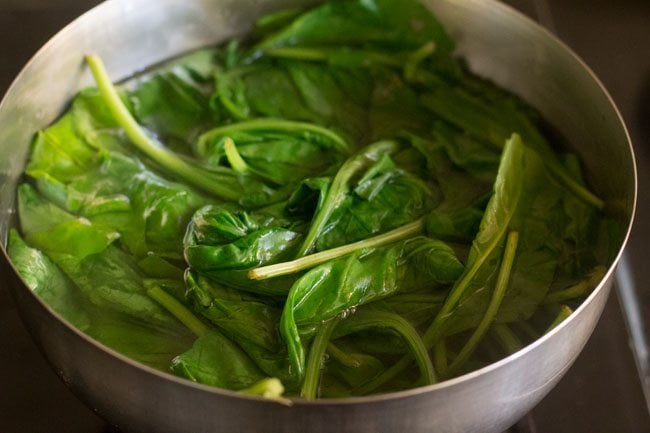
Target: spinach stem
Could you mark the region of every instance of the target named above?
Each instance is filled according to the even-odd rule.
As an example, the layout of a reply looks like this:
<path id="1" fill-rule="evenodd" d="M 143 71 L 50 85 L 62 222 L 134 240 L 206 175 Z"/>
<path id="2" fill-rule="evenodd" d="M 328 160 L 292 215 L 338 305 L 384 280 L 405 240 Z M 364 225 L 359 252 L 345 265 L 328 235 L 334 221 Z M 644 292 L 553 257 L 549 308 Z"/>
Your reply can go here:
<path id="1" fill-rule="evenodd" d="M 224 149 L 226 157 L 233 170 L 239 173 L 245 173 L 249 171 L 249 168 L 247 164 L 243 159 L 239 153 L 236 147 L 234 140 L 230 137 L 226 137 L 224 141 Z"/>
<path id="2" fill-rule="evenodd" d="M 334 359 L 343 365 L 352 368 L 358 368 L 361 366 L 361 362 L 353 355 L 345 352 L 333 343 L 330 341 L 327 347 L 327 351 L 332 357 Z"/>
<path id="3" fill-rule="evenodd" d="M 546 162 L 546 166 L 551 174 L 552 175 L 575 196 L 586 203 L 592 205 L 597 209 L 602 211 L 605 207 L 605 203 L 604 201 L 574 179 L 567 173 L 565 168 L 558 162 L 552 160 Z"/>
<path id="4" fill-rule="evenodd" d="M 557 326 L 572 314 L 573 310 L 569 307 L 565 305 L 562 305 L 557 315 L 553 321 L 546 330 L 545 333 L 547 333 Z"/>
<path id="5" fill-rule="evenodd" d="M 346 48 L 332 49 L 327 49 L 296 47 L 274 47 L 264 49 L 264 54 L 270 57 L 309 61 L 333 63 L 342 64 L 336 61 L 337 57 L 342 60 L 353 59 L 358 63 L 360 67 L 371 66 L 375 64 L 384 65 L 390 67 L 402 67 L 404 63 L 400 55 L 390 55 L 375 51 Z"/>
<path id="6" fill-rule="evenodd" d="M 523 320 L 511 323 L 515 326 L 516 330 L 517 329 L 523 333 L 525 337 L 531 340 L 537 340 L 541 335 L 531 324 Z M 510 326 L 507 327 L 510 329 Z M 494 326 L 497 327 L 497 325 Z"/>
<path id="7" fill-rule="evenodd" d="M 318 237 L 321 233 L 329 218 L 345 199 L 348 188 L 348 184 L 352 177 L 370 164 L 377 161 L 382 155 L 394 152 L 398 149 L 399 145 L 393 141 L 380 141 L 367 147 L 346 161 L 341 167 L 334 178 L 325 198 L 320 210 L 314 217 L 309 231 L 296 257 L 301 257 L 310 253 Z"/>
<path id="8" fill-rule="evenodd" d="M 549 293 L 543 301 L 541 305 L 559 304 L 563 302 L 584 296 L 591 292 L 600 282 L 603 278 L 606 272 L 606 268 L 602 266 L 597 266 L 592 270 L 587 278 L 581 281 L 576 284 L 565 289 L 556 291 Z"/>
<path id="9" fill-rule="evenodd" d="M 175 298 L 158 286 L 153 286 L 147 290 L 147 294 L 171 313 L 175 317 L 196 335 L 200 337 L 208 332 L 209 328 L 202 322 L 188 309 Z"/>
<path id="10" fill-rule="evenodd" d="M 448 317 L 456 306 L 467 288 L 471 283 L 475 275 L 486 261 L 490 255 L 498 246 L 502 239 L 501 235 L 495 237 L 490 244 L 461 278 L 454 286 L 450 292 L 441 309 L 434 320 L 425 333 L 424 338 L 428 347 L 435 345 L 441 336 L 444 330 L 444 325 Z M 506 224 L 503 229 L 507 228 Z"/>
<path id="11" fill-rule="evenodd" d="M 523 144 L 518 134 L 513 134 L 512 138 L 507 141 L 503 151 L 503 155 L 495 183 L 495 191 L 488 205 L 486 215 L 491 218 L 495 218 L 493 214 L 499 206 L 503 206 L 502 201 L 508 204 L 508 210 L 501 221 L 490 223 L 495 226 L 483 233 L 483 223 L 470 252 L 471 265 L 469 263 L 460 279 L 455 283 L 443 305 L 433 321 L 424 334 L 423 339 L 427 348 L 434 347 L 444 335 L 445 326 L 449 317 L 481 268 L 488 260 L 496 248 L 503 243 L 509 225 L 520 199 L 522 188 L 521 183 L 510 181 L 508 172 L 514 169 L 506 162 L 510 160 L 513 165 L 522 155 Z M 394 378 L 410 365 L 412 360 L 409 356 L 405 356 L 395 364 L 367 383 L 361 388 L 359 392 L 368 393 Z M 506 184 L 512 190 L 510 199 L 506 198 Z M 520 159 L 519 163 L 524 164 Z"/>
<path id="12" fill-rule="evenodd" d="M 435 52 L 436 46 L 434 42 L 430 41 L 418 49 L 409 56 L 404 66 L 404 76 L 407 81 L 415 81 L 417 74 L 417 69 L 420 63 L 429 56 Z"/>
<path id="13" fill-rule="evenodd" d="M 375 389 L 393 379 L 411 364 L 412 360 L 411 356 L 404 356 L 395 364 L 357 390 L 362 394 L 366 394 L 371 392 Z M 439 344 L 443 329 L 443 322 L 447 317 L 452 308 L 448 306 L 453 301 L 455 307 L 456 299 L 451 299 L 454 292 L 453 289 L 440 312 L 436 316 L 436 318 L 423 337 L 425 343 L 427 347 L 435 347 Z M 468 284 L 474 274 L 470 271 L 471 277 L 467 280 Z M 463 284 L 462 279 L 458 285 Z M 457 296 L 459 300 L 461 297 Z"/>
<path id="14" fill-rule="evenodd" d="M 514 134 L 507 142 L 503 152 L 502 162 L 495 183 L 495 192 L 488 206 L 484 219 L 492 217 L 489 212 L 495 212 L 496 207 L 503 206 L 502 201 L 506 202 L 509 207 L 502 220 L 497 223 L 492 223 L 495 227 L 488 230 L 489 238 L 481 241 L 482 246 L 478 247 L 475 239 L 472 249 L 478 252 L 463 275 L 454 285 L 440 311 L 425 333 L 424 338 L 428 348 L 434 345 L 443 334 L 446 321 L 481 268 L 488 260 L 492 254 L 503 242 L 510 223 L 517 208 L 522 194 L 522 186 L 515 181 L 508 178 L 509 173 L 513 168 L 503 162 L 509 159 L 513 159 L 513 165 L 517 158 L 522 156 L 523 143 L 518 135 Z M 476 239 L 480 239 L 487 236 L 480 231 Z M 509 193 L 505 192 L 507 184 L 513 191 Z M 520 159 L 518 163 L 524 165 Z M 483 229 L 483 220 L 480 228 Z M 504 196 L 511 195 L 509 199 Z"/>
<path id="15" fill-rule="evenodd" d="M 361 310 L 346 320 L 340 323 L 336 336 L 338 337 L 349 334 L 371 329 L 389 329 L 395 332 L 401 336 L 409 348 L 411 353 L 410 357 L 406 358 L 410 362 L 414 358 L 422 375 L 423 385 L 434 384 L 437 380 L 436 373 L 423 340 L 420 336 L 418 332 L 408 321 L 398 314 L 384 311 Z"/>
<path id="16" fill-rule="evenodd" d="M 227 111 L 231 115 L 238 120 L 245 120 L 249 118 L 249 115 L 243 111 L 233 102 L 231 98 L 227 97 L 222 91 L 218 96 L 219 100 Z"/>
<path id="17" fill-rule="evenodd" d="M 434 366 L 439 375 L 445 375 L 448 368 L 448 357 L 446 344 L 445 339 L 441 339 L 433 348 L 433 358 Z"/>
<path id="18" fill-rule="evenodd" d="M 263 16 L 256 21 L 255 24 L 256 31 L 259 33 L 265 34 L 285 26 L 289 24 L 305 11 L 303 8 L 295 7 L 271 13 Z"/>
<path id="19" fill-rule="evenodd" d="M 318 391 L 318 387 L 322 370 L 323 358 L 328 347 L 328 343 L 334 329 L 340 320 L 336 318 L 329 321 L 323 325 L 316 335 L 310 349 L 305 371 L 305 376 L 301 391 L 301 396 L 309 400 L 317 398 Z"/>
<path id="20" fill-rule="evenodd" d="M 350 244 L 308 255 L 292 261 L 251 269 L 248 273 L 249 278 L 255 280 L 263 280 L 285 275 L 293 274 L 303 270 L 312 268 L 318 265 L 337 258 L 347 255 L 364 248 L 374 248 L 412 237 L 422 232 L 424 228 L 424 219 L 420 219 L 416 221 L 380 235 Z"/>
<path id="21" fill-rule="evenodd" d="M 200 136 L 197 142 L 197 149 L 200 154 L 205 154 L 207 142 L 215 137 L 241 132 L 248 132 L 257 130 L 261 130 L 294 133 L 301 135 L 306 139 L 312 139 L 319 137 L 331 143 L 335 148 L 343 153 L 350 153 L 350 146 L 344 138 L 330 129 L 310 123 L 271 118 L 258 118 L 239 122 L 211 129 Z"/>
<path id="22" fill-rule="evenodd" d="M 288 406 L 293 405 L 291 401 L 282 397 L 285 390 L 281 381 L 277 378 L 272 377 L 263 379 L 247 388 L 239 390 L 240 393 L 248 395 L 258 396 L 277 401 Z"/>
<path id="23" fill-rule="evenodd" d="M 501 323 L 495 323 L 491 329 L 491 333 L 503 348 L 506 355 L 509 355 L 516 352 L 522 348 L 523 344 L 519 338 L 510 328 L 507 324 Z"/>
<path id="24" fill-rule="evenodd" d="M 190 164 L 167 149 L 148 135 L 144 129 L 139 125 L 122 100 L 108 75 L 101 58 L 95 55 L 86 55 L 86 61 L 90 68 L 102 97 L 115 120 L 124 130 L 127 136 L 139 150 L 166 169 L 176 174 L 195 186 L 218 197 L 228 200 L 239 200 L 240 194 L 223 185 L 223 179 L 216 178 L 213 174 Z"/>
<path id="25" fill-rule="evenodd" d="M 401 358 L 398 362 L 394 364 L 379 375 L 356 390 L 359 395 L 365 395 L 370 393 L 384 384 L 387 383 L 396 377 L 412 364 L 413 360 L 412 356 L 406 355 Z"/>
<path id="26" fill-rule="evenodd" d="M 266 48 L 263 53 L 271 57 L 282 58 L 296 60 L 326 62 L 330 55 L 323 49 L 300 47 L 276 47 L 272 48 Z"/>
<path id="27" fill-rule="evenodd" d="M 485 313 L 481 321 L 459 353 L 449 367 L 446 373 L 447 376 L 452 376 L 456 374 L 473 353 L 478 344 L 490 327 L 495 318 L 507 290 L 514 261 L 516 254 L 519 236 L 518 232 L 512 230 L 508 235 L 506 245 L 492 297 Z"/>

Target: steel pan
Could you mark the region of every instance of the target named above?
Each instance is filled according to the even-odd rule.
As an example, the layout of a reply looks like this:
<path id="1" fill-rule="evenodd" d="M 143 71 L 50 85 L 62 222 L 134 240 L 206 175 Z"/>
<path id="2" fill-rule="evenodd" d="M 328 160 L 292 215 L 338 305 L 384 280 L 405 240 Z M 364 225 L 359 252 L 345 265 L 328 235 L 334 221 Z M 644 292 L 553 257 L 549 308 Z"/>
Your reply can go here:
<path id="1" fill-rule="evenodd" d="M 636 170 L 630 140 L 616 107 L 595 76 L 568 48 L 535 23 L 495 0 L 425 0 L 457 41 L 458 53 L 466 58 L 472 70 L 517 93 L 533 105 L 584 160 L 592 187 L 611 205 L 609 211 L 618 217 L 623 232 L 617 244 L 618 252 L 603 281 L 571 317 L 547 335 L 517 353 L 475 372 L 435 385 L 379 396 L 310 402 L 297 400 L 290 406 L 200 385 L 142 366 L 105 347 L 76 330 L 33 295 L 12 267 L 3 248 L 1 262 L 12 276 L 10 288 L 26 325 L 57 373 L 74 393 L 113 425 L 127 432 L 191 433 L 216 432 L 326 432 L 497 433 L 509 427 L 542 399 L 569 368 L 593 331 L 610 291 L 614 269 L 628 236 L 636 201 Z M 48 42 L 20 73 L 0 105 L 0 234 L 5 240 L 9 226 L 15 223 L 15 188 L 23 170 L 33 133 L 54 121 L 78 90 L 92 82 L 83 62 L 84 54 L 92 52 L 102 56 L 114 81 L 124 78 L 170 57 L 247 32 L 256 16 L 272 10 L 311 2 L 286 0 L 109 0 L 77 19 Z"/>

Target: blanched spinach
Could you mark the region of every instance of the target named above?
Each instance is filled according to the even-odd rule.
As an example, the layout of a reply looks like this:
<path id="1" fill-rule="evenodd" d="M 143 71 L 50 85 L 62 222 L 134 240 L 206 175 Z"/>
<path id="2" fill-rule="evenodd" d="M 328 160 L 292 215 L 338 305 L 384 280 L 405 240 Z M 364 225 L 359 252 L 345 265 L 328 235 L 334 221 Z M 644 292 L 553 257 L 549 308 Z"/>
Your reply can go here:
<path id="1" fill-rule="evenodd" d="M 98 87 L 83 89 L 60 120 L 36 134 L 26 171 L 28 183 L 18 187 L 18 208 L 22 234 L 10 232 L 9 254 L 29 286 L 60 314 L 93 337 L 128 356 L 190 380 L 275 399 L 284 391 L 307 398 L 354 396 L 402 389 L 460 374 L 505 356 L 558 324 L 603 277 L 609 223 L 600 212 L 605 203 L 588 189 L 576 155 L 557 155 L 537 112 L 517 97 L 474 75 L 453 54 L 453 42 L 436 19 L 417 0 L 334 0 L 309 9 L 280 10 L 259 20 L 256 33 L 244 42 L 235 39 L 218 48 L 197 51 L 118 86 L 112 84 L 98 56 L 86 57 Z"/>

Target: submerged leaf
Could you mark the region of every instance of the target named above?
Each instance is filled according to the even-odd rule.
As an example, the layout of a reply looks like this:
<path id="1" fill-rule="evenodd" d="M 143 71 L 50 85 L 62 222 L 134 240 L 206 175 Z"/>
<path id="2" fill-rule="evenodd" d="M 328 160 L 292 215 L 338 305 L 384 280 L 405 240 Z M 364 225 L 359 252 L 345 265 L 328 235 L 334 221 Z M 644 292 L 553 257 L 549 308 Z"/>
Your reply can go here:
<path id="1" fill-rule="evenodd" d="M 404 0 L 398 3 L 391 0 L 351 0 L 349 1 L 333 1 L 317 7 L 298 17 L 284 29 L 264 39 L 255 49 L 262 50 L 273 47 L 294 46 L 344 45 L 365 47 L 372 46 L 390 49 L 416 49 L 430 41 L 434 41 L 441 52 L 450 53 L 453 48 L 453 43 L 440 24 L 421 4 L 413 0 Z"/>
<path id="2" fill-rule="evenodd" d="M 198 338 L 190 350 L 176 357 L 172 362 L 171 369 L 176 374 L 196 382 L 223 388 L 238 390 L 249 387 L 265 378 L 264 374 L 259 370 L 248 356 L 233 342 L 216 331 L 212 330 L 203 336 Z"/>
<path id="3" fill-rule="evenodd" d="M 334 260 L 309 271 L 292 286 L 281 319 L 281 332 L 288 346 L 295 377 L 301 376 L 305 360 L 300 333 L 310 333 L 310 327 L 315 326 L 340 314 L 347 314 L 357 307 L 395 294 L 453 283 L 462 272 L 463 268 L 450 247 L 440 241 L 419 237 L 396 243 L 391 246 L 368 251 L 362 250 L 340 259 Z"/>
<path id="4" fill-rule="evenodd" d="M 80 304 L 79 299 L 75 295 L 76 287 L 52 261 L 39 250 L 29 247 L 20 236 L 17 231 L 12 229 L 9 234 L 8 254 L 17 270 L 30 289 L 55 311 L 77 328 L 84 331 L 90 327 L 90 317 Z"/>

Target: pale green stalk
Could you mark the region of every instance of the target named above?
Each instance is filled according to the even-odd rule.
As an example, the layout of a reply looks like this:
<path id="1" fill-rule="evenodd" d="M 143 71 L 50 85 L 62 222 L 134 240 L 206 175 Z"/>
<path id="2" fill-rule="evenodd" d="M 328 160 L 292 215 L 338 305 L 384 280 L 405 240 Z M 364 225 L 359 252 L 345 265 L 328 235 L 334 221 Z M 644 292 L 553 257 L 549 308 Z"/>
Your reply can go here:
<path id="1" fill-rule="evenodd" d="M 382 156 L 395 150 L 399 145 L 393 141 L 380 141 L 369 146 L 360 153 L 348 159 L 341 167 L 334 178 L 319 212 L 315 215 L 308 233 L 296 257 L 301 257 L 310 253 L 317 239 L 333 212 L 338 208 L 345 198 L 349 187 L 348 183 L 352 177 Z"/>
<path id="2" fill-rule="evenodd" d="M 328 347 L 328 343 L 334 329 L 340 320 L 336 318 L 331 320 L 321 327 L 313 341 L 311 347 L 305 370 L 305 376 L 301 391 L 301 396 L 309 400 L 317 398 L 318 390 L 322 368 L 323 358 Z"/>
<path id="3" fill-rule="evenodd" d="M 306 122 L 293 121 L 281 119 L 269 118 L 259 118 L 235 123 L 218 127 L 208 131 L 199 137 L 197 144 L 197 148 L 200 153 L 204 153 L 207 141 L 213 137 L 248 131 L 263 130 L 279 131 L 291 133 L 302 134 L 308 133 L 323 137 L 331 142 L 337 150 L 346 153 L 350 153 L 350 146 L 345 139 L 330 129 Z"/>
<path id="4" fill-rule="evenodd" d="M 147 294 L 167 310 L 190 330 L 199 337 L 204 335 L 208 332 L 209 328 L 194 315 L 194 314 L 175 298 L 158 286 L 154 286 L 147 290 Z"/>
<path id="5" fill-rule="evenodd" d="M 499 272 L 492 297 L 487 309 L 481 321 L 471 336 L 447 370 L 447 376 L 454 376 L 465 363 L 473 353 L 478 344 L 490 327 L 495 318 L 507 290 L 516 253 L 519 236 L 518 232 L 513 231 L 508 234 L 506 245 Z"/>
<path id="6" fill-rule="evenodd" d="M 227 137 L 224 142 L 224 149 L 226 157 L 229 163 L 234 170 L 239 173 L 245 173 L 249 171 L 249 168 L 247 164 L 243 159 L 239 153 L 236 147 L 235 143 L 233 139 L 229 137 Z"/>
<path id="7" fill-rule="evenodd" d="M 448 368 L 448 357 L 446 343 L 444 339 L 440 339 L 442 340 L 436 344 L 433 349 L 433 360 L 434 366 L 436 370 L 439 375 L 444 376 Z"/>
<path id="8" fill-rule="evenodd" d="M 145 130 L 139 125 L 120 97 L 109 77 L 101 59 L 95 55 L 87 55 L 86 60 L 94 77 L 100 93 L 109 110 L 117 123 L 123 128 L 127 136 L 139 150 L 166 169 L 176 174 L 193 185 L 205 191 L 227 200 L 239 200 L 239 194 L 222 185 L 221 179 L 212 176 L 212 173 L 190 164 L 167 149 L 147 134 Z"/>
<path id="9" fill-rule="evenodd" d="M 247 395 L 258 396 L 278 402 L 285 405 L 290 406 L 293 404 L 290 400 L 282 397 L 285 390 L 281 381 L 276 378 L 265 378 L 245 389 L 239 390 L 240 393 Z"/>
<path id="10" fill-rule="evenodd" d="M 557 304 L 585 296 L 591 292 L 600 282 L 604 277 L 606 272 L 606 268 L 602 266 L 598 266 L 592 270 L 587 278 L 574 285 L 562 290 L 552 292 L 548 294 L 542 303 L 544 305 Z"/>
<path id="11" fill-rule="evenodd" d="M 571 315 L 573 311 L 571 308 L 565 305 L 562 305 L 556 317 L 550 325 L 545 332 L 546 333 L 550 332 L 553 329 L 561 323 Z"/>
<path id="12" fill-rule="evenodd" d="M 318 265 L 329 261 L 352 253 L 361 249 L 370 248 L 374 248 L 393 243 L 400 240 L 409 238 L 421 233 L 424 228 L 424 220 L 421 219 L 396 229 L 383 234 L 350 244 L 313 254 L 305 256 L 295 260 L 258 268 L 251 269 L 248 273 L 248 278 L 256 280 L 262 280 L 296 273 L 306 269 L 312 268 Z"/>
<path id="13" fill-rule="evenodd" d="M 434 367 L 430 358 L 426 347 L 418 332 L 408 321 L 398 314 L 381 311 L 370 311 L 366 310 L 358 312 L 354 315 L 346 322 L 342 322 L 341 326 L 347 326 L 346 334 L 372 329 L 391 329 L 402 337 L 409 348 L 411 353 L 407 358 L 409 362 L 415 361 L 421 373 L 422 377 L 423 385 L 428 385 L 436 383 L 437 379 Z M 358 394 L 362 395 L 366 393 L 361 391 L 364 387 L 359 390 Z"/>
<path id="14" fill-rule="evenodd" d="M 523 345 L 521 341 L 517 335 L 513 332 L 507 324 L 497 323 L 492 326 L 491 333 L 499 343 L 507 354 L 509 355 L 521 349 Z"/>
<path id="15" fill-rule="evenodd" d="M 327 348 L 327 353 L 331 355 L 334 360 L 345 366 L 352 368 L 358 368 L 361 364 L 358 359 L 342 350 L 332 342 L 329 342 Z"/>
<path id="16" fill-rule="evenodd" d="M 404 75 L 407 81 L 415 81 L 417 74 L 417 69 L 420 63 L 435 52 L 436 47 L 434 42 L 430 41 L 422 46 L 412 54 L 408 58 L 404 66 Z"/>

